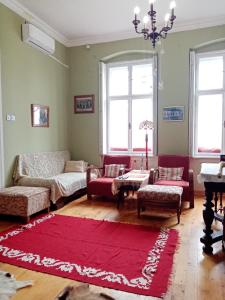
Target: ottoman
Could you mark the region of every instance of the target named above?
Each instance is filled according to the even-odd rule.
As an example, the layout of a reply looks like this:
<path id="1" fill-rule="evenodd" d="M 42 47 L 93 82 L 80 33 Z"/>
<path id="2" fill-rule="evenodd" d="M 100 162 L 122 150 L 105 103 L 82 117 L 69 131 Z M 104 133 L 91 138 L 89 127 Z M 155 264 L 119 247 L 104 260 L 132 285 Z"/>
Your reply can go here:
<path id="1" fill-rule="evenodd" d="M 147 207 L 154 208 L 152 207 L 163 208 L 176 209 L 177 213 L 178 224 L 180 223 L 181 205 L 181 198 L 183 190 L 183 189 L 184 188 L 175 186 L 153 185 L 146 185 L 138 190 L 137 194 L 138 212 L 138 217 L 140 217 L 140 211 Z"/>
<path id="2" fill-rule="evenodd" d="M 49 211 L 50 203 L 50 192 L 49 188 L 39 187 L 12 186 L 14 187 L 0 189 L 0 214 L 12 215 L 24 217 L 26 219 L 26 223 L 30 221 L 30 216 L 33 214 L 45 209 Z"/>

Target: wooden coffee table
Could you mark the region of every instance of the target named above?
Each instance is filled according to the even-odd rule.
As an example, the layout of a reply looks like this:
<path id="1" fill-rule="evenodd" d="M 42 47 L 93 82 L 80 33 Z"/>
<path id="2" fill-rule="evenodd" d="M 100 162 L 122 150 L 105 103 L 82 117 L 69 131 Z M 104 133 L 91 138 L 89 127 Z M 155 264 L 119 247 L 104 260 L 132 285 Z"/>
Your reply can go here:
<path id="1" fill-rule="evenodd" d="M 124 200 L 124 193 L 126 192 L 133 191 L 137 191 L 139 188 L 144 186 L 148 184 L 150 171 L 146 170 L 131 170 L 130 172 L 118 177 L 117 177 L 113 180 L 112 187 L 112 192 L 113 194 L 118 196 L 117 199 L 117 207 L 118 209 L 120 205 Z"/>

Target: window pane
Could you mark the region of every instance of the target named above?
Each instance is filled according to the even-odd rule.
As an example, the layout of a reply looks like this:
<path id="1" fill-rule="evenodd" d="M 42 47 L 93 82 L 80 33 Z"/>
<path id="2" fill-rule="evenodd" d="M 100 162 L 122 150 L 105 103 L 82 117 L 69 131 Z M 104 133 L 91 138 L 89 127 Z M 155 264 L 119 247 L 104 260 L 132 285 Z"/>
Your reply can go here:
<path id="1" fill-rule="evenodd" d="M 145 120 L 153 121 L 153 110 L 152 99 L 147 98 L 149 99 L 136 99 L 132 101 L 132 145 L 133 151 L 145 152 L 145 130 L 143 129 L 140 130 L 139 127 L 140 123 Z M 149 152 L 152 152 L 153 148 L 153 133 L 151 129 L 149 132 L 148 130 L 148 146 Z"/>
<path id="2" fill-rule="evenodd" d="M 128 67 L 124 66 L 126 67 L 113 67 L 109 69 L 109 96 L 115 96 L 124 95 L 128 95 Z"/>
<path id="3" fill-rule="evenodd" d="M 223 59 L 222 55 L 217 57 L 212 57 L 200 58 L 199 63 L 199 71 L 198 86 L 199 90 L 203 90 L 218 89 L 223 87 Z"/>
<path id="4" fill-rule="evenodd" d="M 220 153 L 222 144 L 222 95 L 218 94 L 216 95 L 209 95 L 199 96 L 198 103 L 198 108 L 197 141 L 197 149 L 198 153 Z"/>
<path id="5" fill-rule="evenodd" d="M 148 94 L 152 93 L 153 87 L 153 79 L 152 68 L 152 64 L 144 64 L 142 65 L 136 65 L 132 67 L 132 93 L 135 94 Z"/>
<path id="6" fill-rule="evenodd" d="M 110 108 L 109 113 L 110 111 L 109 122 L 109 150 L 112 151 L 128 151 L 128 101 L 126 100 L 116 100 L 114 101 L 110 101 Z"/>

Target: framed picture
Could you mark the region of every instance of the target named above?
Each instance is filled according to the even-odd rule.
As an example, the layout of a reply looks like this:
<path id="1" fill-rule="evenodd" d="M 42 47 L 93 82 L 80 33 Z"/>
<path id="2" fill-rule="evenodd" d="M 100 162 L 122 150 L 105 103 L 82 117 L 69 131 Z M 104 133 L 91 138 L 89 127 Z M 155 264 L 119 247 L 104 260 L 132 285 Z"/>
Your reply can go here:
<path id="1" fill-rule="evenodd" d="M 184 106 L 172 106 L 170 107 L 164 107 L 163 110 L 163 120 L 168 121 L 184 121 Z"/>
<path id="2" fill-rule="evenodd" d="M 32 127 L 49 127 L 49 107 L 47 106 L 35 104 L 31 104 L 31 111 Z"/>
<path id="3" fill-rule="evenodd" d="M 93 113 L 94 111 L 94 95 L 82 95 L 78 96 L 74 96 L 74 113 Z"/>

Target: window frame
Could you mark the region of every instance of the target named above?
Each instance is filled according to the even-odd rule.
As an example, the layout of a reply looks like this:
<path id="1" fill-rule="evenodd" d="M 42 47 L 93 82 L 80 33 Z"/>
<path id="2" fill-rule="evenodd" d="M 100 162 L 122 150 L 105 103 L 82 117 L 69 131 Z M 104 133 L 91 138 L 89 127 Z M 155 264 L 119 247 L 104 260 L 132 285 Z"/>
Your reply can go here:
<path id="1" fill-rule="evenodd" d="M 190 148 L 191 146 L 190 152 L 193 157 L 202 158 L 218 158 L 221 154 L 225 152 L 225 72 L 225 50 L 221 50 L 206 52 L 202 52 L 196 53 L 197 52 L 192 50 L 190 53 L 190 75 L 191 87 L 190 116 L 190 127 L 189 129 L 191 133 L 190 138 L 191 138 L 190 143 Z M 197 150 L 197 140 L 198 108 L 198 97 L 208 95 L 216 95 L 222 95 L 222 138 L 221 153 L 199 153 Z M 199 90 L 198 87 L 199 65 L 199 62 L 201 58 L 211 57 L 215 57 L 218 56 L 223 56 L 223 87 L 219 89 Z"/>
<path id="2" fill-rule="evenodd" d="M 100 128 L 101 132 L 100 135 L 101 139 L 100 144 L 100 153 L 105 154 L 125 155 L 140 156 L 146 152 L 137 152 L 132 151 L 132 129 L 128 129 L 128 151 L 110 151 L 109 146 L 109 138 L 108 140 L 109 132 L 109 102 L 118 100 L 128 100 L 128 122 L 132 124 L 132 99 L 144 99 L 152 97 L 153 113 L 153 121 L 154 125 L 153 136 L 153 151 L 149 152 L 149 156 L 154 156 L 157 152 L 157 88 L 157 55 L 151 55 L 153 56 L 145 59 L 130 60 L 130 61 L 111 62 L 107 63 L 101 62 L 100 68 L 101 90 L 101 100 L 100 111 L 101 115 Z M 153 80 L 153 84 L 152 93 L 148 94 L 142 94 L 132 95 L 132 85 L 131 70 L 133 65 L 141 65 L 146 63 L 147 64 L 152 63 Z M 122 96 L 109 96 L 109 70 L 111 66 L 115 67 L 124 66 L 128 66 L 128 95 Z"/>

